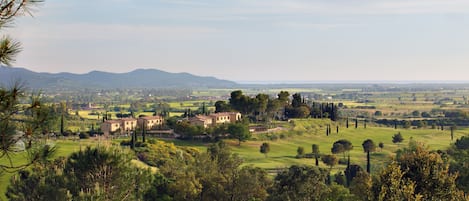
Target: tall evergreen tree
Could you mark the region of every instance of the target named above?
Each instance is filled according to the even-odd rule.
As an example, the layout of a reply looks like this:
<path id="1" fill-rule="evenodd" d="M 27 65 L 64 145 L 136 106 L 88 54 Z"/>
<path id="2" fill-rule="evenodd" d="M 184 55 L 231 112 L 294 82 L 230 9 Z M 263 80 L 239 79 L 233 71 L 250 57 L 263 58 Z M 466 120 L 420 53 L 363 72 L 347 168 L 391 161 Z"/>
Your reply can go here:
<path id="1" fill-rule="evenodd" d="M 376 146 L 374 142 L 370 139 L 366 139 L 362 144 L 362 146 L 364 150 L 367 154 L 367 171 L 370 175 L 371 166 L 370 161 L 370 152 L 374 152 L 376 150 Z"/>

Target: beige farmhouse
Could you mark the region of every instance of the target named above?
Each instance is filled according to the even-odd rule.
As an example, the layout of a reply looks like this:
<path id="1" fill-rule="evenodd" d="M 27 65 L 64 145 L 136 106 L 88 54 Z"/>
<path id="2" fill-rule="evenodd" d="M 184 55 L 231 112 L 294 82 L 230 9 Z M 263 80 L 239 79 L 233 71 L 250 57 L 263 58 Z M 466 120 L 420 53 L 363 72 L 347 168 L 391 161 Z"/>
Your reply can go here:
<path id="1" fill-rule="evenodd" d="M 212 125 L 212 118 L 208 116 L 200 115 L 198 115 L 194 117 L 189 119 L 189 120 L 192 125 L 201 126 L 205 128 L 206 128 Z"/>
<path id="2" fill-rule="evenodd" d="M 107 136 L 113 133 L 117 133 L 121 134 L 134 130 L 138 127 L 140 128 L 144 125 L 146 129 L 150 130 L 155 128 L 160 125 L 162 125 L 164 120 L 163 117 L 159 116 L 150 116 L 148 117 L 141 117 L 137 119 L 133 118 L 127 118 L 112 120 L 108 120 L 102 123 L 101 126 L 101 130 L 105 136 Z"/>
<path id="3" fill-rule="evenodd" d="M 137 120 L 133 118 L 122 118 L 124 119 L 120 119 L 122 131 L 126 131 L 135 130 L 135 129 L 137 126 Z"/>
<path id="4" fill-rule="evenodd" d="M 105 134 L 103 135 L 107 136 L 112 133 L 114 133 L 120 131 L 121 125 L 121 121 L 117 120 L 107 120 L 101 124 L 101 131 Z"/>
<path id="5" fill-rule="evenodd" d="M 139 117 L 138 122 L 139 127 L 142 127 L 142 125 L 146 128 L 144 129 L 150 130 L 162 125 L 164 122 L 164 120 L 162 116 L 146 116 L 144 117 Z"/>
<path id="6" fill-rule="evenodd" d="M 194 117 L 189 119 L 190 123 L 194 125 L 199 125 L 204 127 L 205 128 L 219 124 L 230 123 L 234 123 L 241 120 L 241 114 L 238 112 L 224 112 L 220 113 L 216 113 L 205 116 L 206 115 L 198 115 Z"/>

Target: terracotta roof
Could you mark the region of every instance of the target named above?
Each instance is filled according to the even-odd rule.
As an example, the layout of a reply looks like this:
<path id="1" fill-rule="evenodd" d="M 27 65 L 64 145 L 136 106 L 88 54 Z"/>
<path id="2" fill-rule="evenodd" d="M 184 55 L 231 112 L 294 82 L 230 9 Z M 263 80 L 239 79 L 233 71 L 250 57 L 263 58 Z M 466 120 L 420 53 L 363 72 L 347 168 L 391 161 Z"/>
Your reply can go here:
<path id="1" fill-rule="evenodd" d="M 235 114 L 238 114 L 238 112 L 220 112 L 222 113 L 218 113 L 210 114 L 210 116 L 216 116 L 214 117 L 221 116 L 227 116 Z"/>
<path id="2" fill-rule="evenodd" d="M 158 119 L 163 119 L 163 117 L 159 116 L 147 116 L 143 117 L 138 117 L 141 119 L 149 120 Z"/>
<path id="3" fill-rule="evenodd" d="M 107 123 L 111 124 L 118 123 L 120 124 L 121 123 L 120 120 L 107 120 L 104 122 L 102 123 Z"/>
<path id="4" fill-rule="evenodd" d="M 198 115 L 196 116 L 191 119 L 204 120 L 208 120 L 212 119 L 208 116 L 200 115 Z"/>
<path id="5" fill-rule="evenodd" d="M 123 121 L 137 121 L 137 119 L 131 118 L 123 118 L 119 120 Z"/>

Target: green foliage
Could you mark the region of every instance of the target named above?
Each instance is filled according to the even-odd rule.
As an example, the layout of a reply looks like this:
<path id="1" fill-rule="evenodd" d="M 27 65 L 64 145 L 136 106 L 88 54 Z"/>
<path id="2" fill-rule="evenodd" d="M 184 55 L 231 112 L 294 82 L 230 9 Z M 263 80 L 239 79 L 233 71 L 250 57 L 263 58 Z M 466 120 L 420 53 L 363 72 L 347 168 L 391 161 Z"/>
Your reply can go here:
<path id="1" fill-rule="evenodd" d="M 397 159 L 399 165 L 401 170 L 405 170 L 403 177 L 415 182 L 415 195 L 420 194 L 424 200 L 434 199 L 435 200 L 462 200 L 462 193 L 456 186 L 455 181 L 458 175 L 449 173 L 448 163 L 442 159 L 440 155 L 429 151 L 420 144 L 417 144 L 415 148 L 408 149 L 409 151 L 402 153 Z"/>
<path id="2" fill-rule="evenodd" d="M 414 181 L 404 177 L 405 171 L 404 173 L 396 162 L 392 162 L 387 168 L 381 171 L 377 178 L 373 182 L 372 188 L 375 200 L 383 201 L 392 200 L 410 200 L 408 201 L 417 200 L 421 200 L 421 195 L 414 194 L 416 185 Z"/>
<path id="3" fill-rule="evenodd" d="M 319 160 L 320 154 L 319 145 L 315 144 L 313 144 L 312 147 L 312 154 L 314 155 L 315 161 L 315 165 L 318 166 L 319 166 Z"/>
<path id="4" fill-rule="evenodd" d="M 172 143 L 168 143 L 161 141 L 155 141 L 154 143 L 150 143 L 143 149 L 136 149 L 137 157 L 142 161 L 151 166 L 158 167 L 165 165 L 168 161 L 175 160 L 179 157 L 191 158 L 195 155 L 199 153 L 198 149 L 187 147 L 177 147 Z"/>
<path id="5" fill-rule="evenodd" d="M 60 158 L 52 162 L 45 162 L 35 166 L 31 172 L 27 171 L 23 171 L 17 176 L 12 178 L 11 184 L 8 189 L 7 197 L 12 200 L 139 200 L 149 185 L 149 171 L 136 168 L 131 164 L 129 155 L 118 149 L 94 148 L 87 147 L 86 149 L 72 154 L 68 159 Z"/>
<path id="6" fill-rule="evenodd" d="M 315 167 L 305 166 L 297 166 L 295 165 L 279 173 L 275 178 L 274 183 L 269 196 L 267 200 L 273 201 L 296 200 L 324 200 L 324 197 L 327 196 L 330 190 L 329 189 L 325 182 L 327 178 L 328 172 L 327 170 Z"/>
<path id="7" fill-rule="evenodd" d="M 270 151 L 270 144 L 266 142 L 264 142 L 260 147 L 260 153 L 263 153 L 267 159 L 267 155 Z"/>
<path id="8" fill-rule="evenodd" d="M 398 134 L 393 135 L 392 140 L 393 143 L 401 143 L 404 139 L 400 132 L 396 133 Z"/>
<path id="9" fill-rule="evenodd" d="M 371 173 L 370 155 L 370 152 L 374 152 L 376 150 L 376 146 L 374 142 L 370 139 L 366 139 L 362 144 L 362 146 L 364 150 L 367 154 L 367 172 L 370 173 Z"/>
<path id="10" fill-rule="evenodd" d="M 332 168 L 332 167 L 338 164 L 338 158 L 334 155 L 325 155 L 321 157 L 322 160 L 324 164 L 328 165 L 330 168 L 331 170 Z"/>
<path id="11" fill-rule="evenodd" d="M 345 158 L 345 153 L 348 152 L 353 149 L 353 147 L 352 143 L 348 140 L 344 139 L 341 139 L 333 143 L 333 145 L 331 149 L 331 152 L 334 154 L 338 154 L 343 153 L 344 155 L 344 160 Z"/>
<path id="12" fill-rule="evenodd" d="M 229 124 L 227 130 L 229 134 L 230 132 L 231 137 L 232 137 L 238 140 L 238 144 L 240 145 L 242 141 L 243 142 L 247 140 L 251 137 L 251 134 L 247 125 L 245 124 L 240 123 L 237 123 L 233 124 Z"/>
<path id="13" fill-rule="evenodd" d="M 0 165 L 0 173 L 6 171 L 10 172 L 22 169 L 38 161 L 43 159 L 39 153 L 43 152 L 47 147 L 37 139 L 43 135 L 48 133 L 48 128 L 51 121 L 50 108 L 42 103 L 38 97 L 34 96 L 30 99 L 31 102 L 27 104 L 19 104 L 26 98 L 25 93 L 19 84 L 16 84 L 9 89 L 0 87 L 0 159 L 6 158 L 10 163 Z M 14 163 L 11 158 L 19 150 L 26 149 L 31 157 L 28 158 L 29 160 L 22 164 Z M 24 147 L 18 147 L 16 143 L 24 143 Z M 20 133 L 20 129 L 24 130 L 24 134 Z"/>
<path id="14" fill-rule="evenodd" d="M 264 200 L 267 196 L 267 188 L 269 188 L 271 182 L 265 170 L 248 166 L 241 168 L 242 160 L 236 155 L 232 154 L 228 146 L 222 141 L 217 143 L 210 145 L 206 153 L 197 154 L 192 157 L 184 157 L 180 156 L 169 161 L 159 168 L 161 173 L 172 182 L 168 183 L 169 195 L 176 200 L 247 200 Z"/>
<path id="15" fill-rule="evenodd" d="M 469 150 L 469 136 L 464 136 L 456 140 L 455 145 L 456 148 L 460 150 Z"/>
<path id="16" fill-rule="evenodd" d="M 365 140 L 362 144 L 362 146 L 364 150 L 364 152 L 374 152 L 376 150 L 376 146 L 374 142 L 370 139 Z"/>
<path id="17" fill-rule="evenodd" d="M 357 172 L 352 181 L 350 188 L 351 193 L 355 195 L 359 200 L 367 201 L 371 201 L 373 200 L 372 187 L 372 181 L 371 177 L 367 172 L 361 171 L 357 171 Z"/>
<path id="18" fill-rule="evenodd" d="M 458 139 L 461 144 L 457 145 L 456 143 L 446 152 L 451 156 L 450 171 L 450 172 L 454 174 L 458 174 L 456 181 L 458 188 L 464 191 L 466 194 L 469 193 L 469 163 L 467 159 L 469 158 L 469 152 L 464 143 L 465 143 L 468 138 L 469 140 L 469 138 L 464 136 L 460 139 Z"/>
<path id="19" fill-rule="evenodd" d="M 143 200 L 148 201 L 152 201 L 156 200 L 163 201 L 172 201 L 173 199 L 169 194 L 169 184 L 171 181 L 162 175 L 158 173 L 154 175 L 153 174 L 152 180 L 150 183 L 150 187 L 148 187 L 148 190 L 144 192 L 143 196 Z"/>
<path id="20" fill-rule="evenodd" d="M 304 147 L 300 146 L 297 148 L 297 153 L 296 157 L 299 158 L 300 158 L 304 157 L 305 152 Z"/>
<path id="21" fill-rule="evenodd" d="M 66 185 L 66 178 L 62 176 L 65 160 L 64 158 L 60 158 L 52 162 L 47 162 L 35 165 L 31 170 L 22 170 L 12 177 L 9 184 L 6 195 L 9 200 L 15 201 L 38 200 L 69 200 L 70 196 L 66 188 L 63 187 Z"/>

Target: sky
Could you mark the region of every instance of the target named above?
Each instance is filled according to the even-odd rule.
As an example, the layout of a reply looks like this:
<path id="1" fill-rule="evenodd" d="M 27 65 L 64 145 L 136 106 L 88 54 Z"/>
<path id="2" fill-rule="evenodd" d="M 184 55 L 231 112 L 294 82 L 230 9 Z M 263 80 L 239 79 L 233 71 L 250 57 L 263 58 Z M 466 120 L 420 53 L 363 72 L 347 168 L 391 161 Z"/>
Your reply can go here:
<path id="1" fill-rule="evenodd" d="M 110 72 L 127 72 L 140 68 L 152 68 L 172 72 L 186 72 L 197 75 L 208 76 L 242 82 L 298 81 L 398 81 L 403 80 L 420 81 L 424 80 L 469 81 L 469 1 L 465 0 L 249 0 L 95 0 L 91 1 L 63 0 L 48 0 L 35 10 L 34 17 L 25 16 L 17 19 L 15 25 L 3 32 L 22 42 L 23 49 L 14 65 L 40 72 L 62 72 L 85 73 L 95 70 Z"/>

